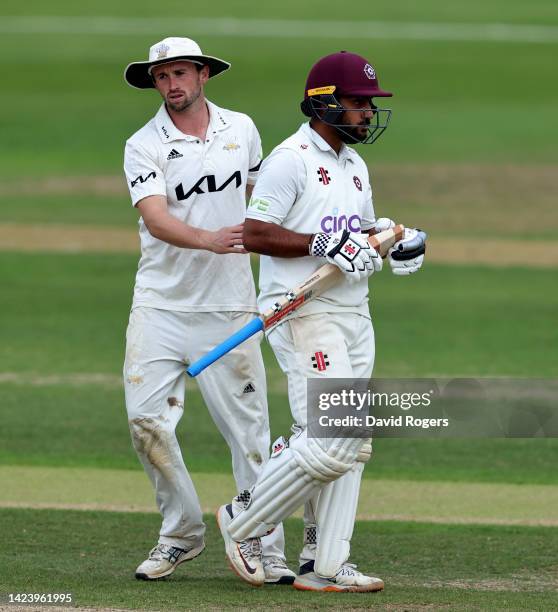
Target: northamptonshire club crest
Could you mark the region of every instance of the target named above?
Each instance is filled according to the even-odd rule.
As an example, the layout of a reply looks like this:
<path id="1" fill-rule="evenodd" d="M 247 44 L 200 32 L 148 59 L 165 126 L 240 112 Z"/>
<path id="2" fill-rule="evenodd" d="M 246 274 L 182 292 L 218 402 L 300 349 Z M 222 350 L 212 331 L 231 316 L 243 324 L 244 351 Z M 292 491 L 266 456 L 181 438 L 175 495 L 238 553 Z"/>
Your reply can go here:
<path id="1" fill-rule="evenodd" d="M 328 355 L 323 353 L 322 351 L 317 351 L 311 358 L 313 368 L 319 371 L 325 371 L 330 364 L 328 359 Z"/>
<path id="2" fill-rule="evenodd" d="M 353 179 L 354 183 L 356 187 L 359 191 L 362 191 L 362 183 L 358 176 L 354 176 Z"/>
<path id="3" fill-rule="evenodd" d="M 364 67 L 364 72 L 365 74 L 368 79 L 372 80 L 376 78 L 375 70 L 374 69 L 371 65 L 367 63 Z"/>
<path id="4" fill-rule="evenodd" d="M 331 181 L 328 170 L 322 167 L 318 167 L 320 168 L 316 171 L 319 176 L 319 181 L 324 185 L 328 185 Z"/>

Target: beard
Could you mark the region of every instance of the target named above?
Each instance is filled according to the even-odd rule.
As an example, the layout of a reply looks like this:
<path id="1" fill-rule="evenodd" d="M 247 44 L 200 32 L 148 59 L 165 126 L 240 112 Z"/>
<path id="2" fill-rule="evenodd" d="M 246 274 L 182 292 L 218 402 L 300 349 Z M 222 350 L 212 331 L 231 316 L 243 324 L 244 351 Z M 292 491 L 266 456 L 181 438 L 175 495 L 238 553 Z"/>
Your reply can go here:
<path id="1" fill-rule="evenodd" d="M 345 125 L 341 126 L 336 126 L 339 136 L 343 143 L 348 144 L 358 144 L 365 140 L 368 136 L 368 127 L 370 123 L 368 120 L 367 122 L 354 126 L 349 126 Z"/>
<path id="2" fill-rule="evenodd" d="M 165 101 L 168 108 L 175 112 L 181 112 L 187 109 L 192 106 L 192 104 L 198 100 L 201 94 L 201 86 L 198 86 L 197 90 L 196 90 L 190 95 L 186 94 L 184 99 L 180 103 L 175 103 L 171 101 L 167 98 Z"/>

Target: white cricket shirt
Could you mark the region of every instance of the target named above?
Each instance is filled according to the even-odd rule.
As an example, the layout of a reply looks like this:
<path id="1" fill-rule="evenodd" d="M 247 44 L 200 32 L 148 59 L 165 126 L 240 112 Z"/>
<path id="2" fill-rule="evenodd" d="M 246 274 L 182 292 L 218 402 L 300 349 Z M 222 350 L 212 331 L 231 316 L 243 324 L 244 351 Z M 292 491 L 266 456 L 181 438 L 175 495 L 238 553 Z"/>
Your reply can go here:
<path id="1" fill-rule="evenodd" d="M 244 222 L 246 208 L 245 197 L 246 185 L 255 183 L 262 155 L 260 138 L 254 123 L 247 115 L 223 109 L 207 101 L 210 119 L 205 142 L 196 137 L 184 134 L 175 126 L 163 104 L 154 118 L 128 140 L 125 149 L 124 167 L 133 205 L 149 195 L 166 195 L 169 213 L 189 225 L 210 231 Z M 140 217 L 141 257 L 136 277 L 133 304 L 177 311 L 257 311 L 253 279 L 248 254 L 217 255 L 208 251 L 182 248 L 171 245 L 152 236 Z"/>
<path id="2" fill-rule="evenodd" d="M 287 229 L 300 233 L 333 233 L 343 229 L 355 232 L 371 229 L 375 221 L 371 190 L 367 166 L 359 155 L 351 148 L 343 145 L 338 156 L 321 136 L 305 122 L 297 132 L 275 148 L 263 163 L 247 212 L 248 218 L 279 224 Z M 262 312 L 293 287 L 299 284 L 325 263 L 325 259 L 313 257 L 288 258 L 261 256 L 258 304 Z M 349 311 L 369 317 L 367 279 L 353 284 L 344 278 L 340 283 L 300 309 L 295 316 L 324 312 Z"/>

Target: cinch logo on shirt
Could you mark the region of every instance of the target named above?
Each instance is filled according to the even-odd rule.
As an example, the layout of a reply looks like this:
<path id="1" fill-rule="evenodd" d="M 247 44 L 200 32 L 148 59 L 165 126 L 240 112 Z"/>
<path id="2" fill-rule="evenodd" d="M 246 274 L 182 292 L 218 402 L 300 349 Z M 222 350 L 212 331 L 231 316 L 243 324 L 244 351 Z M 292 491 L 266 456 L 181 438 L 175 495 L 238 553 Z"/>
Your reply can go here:
<path id="1" fill-rule="evenodd" d="M 361 232 L 361 221 L 360 216 L 356 214 L 348 217 L 342 214 L 338 216 L 339 209 L 335 208 L 333 211 L 333 215 L 324 216 L 321 220 L 320 225 L 322 231 L 328 234 L 337 232 L 346 229 L 351 232 Z"/>

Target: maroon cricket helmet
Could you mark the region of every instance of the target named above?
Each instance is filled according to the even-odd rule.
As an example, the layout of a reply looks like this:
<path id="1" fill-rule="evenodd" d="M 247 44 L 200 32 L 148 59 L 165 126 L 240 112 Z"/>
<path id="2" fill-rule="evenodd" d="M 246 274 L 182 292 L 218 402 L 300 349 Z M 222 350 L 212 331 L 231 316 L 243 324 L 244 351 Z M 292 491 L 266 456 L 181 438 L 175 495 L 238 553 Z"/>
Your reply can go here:
<path id="1" fill-rule="evenodd" d="M 375 71 L 371 64 L 362 56 L 345 51 L 341 51 L 321 58 L 311 69 L 308 75 L 304 94 L 304 98 L 315 95 L 335 93 L 336 97 L 343 96 L 390 97 L 394 94 L 385 91 L 380 88 Z"/>
<path id="2" fill-rule="evenodd" d="M 344 50 L 321 58 L 312 68 L 307 78 L 301 109 L 306 116 L 332 126 L 338 133 L 342 141 L 348 144 L 370 144 L 376 141 L 387 128 L 391 117 L 391 109 L 379 108 L 372 101 L 372 97 L 391 97 L 393 93 L 385 91 L 380 88 L 374 68 L 364 57 Z M 362 132 L 362 127 L 354 125 L 346 120 L 346 113 L 357 112 L 362 113 L 362 107 L 352 108 L 344 107 L 340 102 L 340 97 L 362 97 L 370 99 L 370 107 L 373 112 L 372 117 L 366 120 L 366 133 Z"/>

